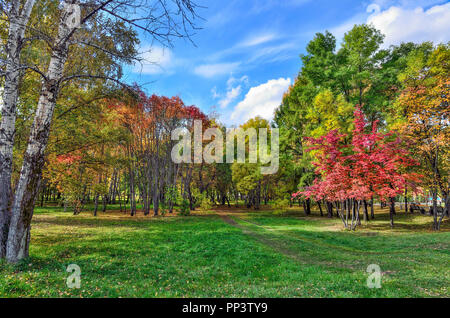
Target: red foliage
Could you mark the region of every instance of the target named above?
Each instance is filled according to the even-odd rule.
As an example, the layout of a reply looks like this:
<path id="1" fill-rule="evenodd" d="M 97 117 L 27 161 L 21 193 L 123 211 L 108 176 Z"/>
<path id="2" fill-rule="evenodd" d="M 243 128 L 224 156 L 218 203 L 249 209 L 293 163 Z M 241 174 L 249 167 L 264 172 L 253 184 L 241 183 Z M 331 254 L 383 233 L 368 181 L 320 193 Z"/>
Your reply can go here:
<path id="1" fill-rule="evenodd" d="M 66 154 L 62 155 L 58 155 L 56 159 L 57 163 L 70 165 L 76 162 L 79 162 L 82 158 L 81 156 L 72 154 Z"/>
<path id="2" fill-rule="evenodd" d="M 406 185 L 414 188 L 419 181 L 420 176 L 408 172 L 406 168 L 418 164 L 410 156 L 408 151 L 400 138 L 394 136 L 392 132 L 384 133 L 378 132 L 377 121 L 372 126 L 370 132 L 366 132 L 367 121 L 364 119 L 364 115 L 359 106 L 357 106 L 354 113 L 354 128 L 351 145 L 344 145 L 344 136 L 336 130 L 332 130 L 326 135 L 319 138 L 307 138 L 310 145 L 309 151 L 317 151 L 315 164 L 318 176 L 312 185 L 305 190 L 293 194 L 294 198 L 300 195 L 318 200 L 323 199 L 330 201 L 342 201 L 348 199 L 365 200 L 375 196 L 384 201 L 403 193 Z"/>
<path id="3" fill-rule="evenodd" d="M 179 96 L 172 97 L 160 96 L 154 94 L 149 97 L 136 87 L 136 93 L 134 97 L 126 97 L 121 100 L 112 100 L 108 103 L 108 107 L 116 110 L 119 115 L 119 119 L 122 125 L 126 126 L 133 134 L 138 132 L 160 124 L 164 125 L 169 129 L 175 129 L 174 125 L 180 126 L 184 125 L 191 128 L 194 120 L 202 120 L 204 128 L 210 124 L 208 118 L 197 106 L 186 106 Z"/>

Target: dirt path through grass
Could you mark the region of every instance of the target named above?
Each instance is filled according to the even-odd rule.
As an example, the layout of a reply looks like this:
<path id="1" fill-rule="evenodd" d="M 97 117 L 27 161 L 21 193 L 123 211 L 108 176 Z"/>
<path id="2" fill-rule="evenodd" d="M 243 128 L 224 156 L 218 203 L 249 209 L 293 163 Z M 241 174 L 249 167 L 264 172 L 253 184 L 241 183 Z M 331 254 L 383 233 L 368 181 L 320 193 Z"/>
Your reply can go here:
<path id="1" fill-rule="evenodd" d="M 217 215 L 226 223 L 241 230 L 243 234 L 247 235 L 255 239 L 260 243 L 268 247 L 276 252 L 302 264 L 309 264 L 313 263 L 317 265 L 329 266 L 330 262 L 326 258 L 320 257 L 311 257 L 310 253 L 305 253 L 300 249 L 288 245 L 293 240 L 297 241 L 299 246 L 306 244 L 313 249 L 318 248 L 333 249 L 337 249 L 349 256 L 352 255 L 360 255 L 370 256 L 383 255 L 383 252 L 376 252 L 362 251 L 344 247 L 337 245 L 326 244 L 319 241 L 292 234 L 288 236 L 277 231 L 271 231 L 266 229 L 256 222 L 239 217 L 239 213 L 230 214 L 225 211 L 218 211 Z M 333 265 L 334 269 L 328 268 L 327 270 L 332 272 L 335 270 L 343 269 L 358 270 L 358 265 L 346 262 L 335 262 Z M 257 230 L 252 228 L 257 226 Z"/>
<path id="2" fill-rule="evenodd" d="M 383 252 L 369 251 L 351 248 L 334 244 L 329 244 L 321 241 L 317 239 L 312 239 L 298 234 L 290 233 L 290 238 L 307 243 L 313 244 L 325 248 L 330 248 L 334 249 L 339 250 L 343 252 L 351 253 L 361 255 L 359 254 L 372 255 L 379 255 L 385 253 Z M 264 228 L 261 224 L 251 220 L 241 218 L 237 218 L 241 221 L 252 225 L 267 231 L 268 229 Z M 278 236 L 283 237 L 286 235 L 276 231 Z M 270 231 L 274 231 L 271 228 Z"/>
<path id="3" fill-rule="evenodd" d="M 219 215 L 224 222 L 234 227 L 241 229 L 243 233 L 252 237 L 262 244 L 276 251 L 277 252 L 303 264 L 308 262 L 298 254 L 298 252 L 292 250 L 284 246 L 283 242 L 280 242 L 278 238 L 272 237 L 269 238 L 269 235 L 263 235 L 251 230 L 251 229 L 238 223 L 232 218 L 227 214 L 220 213 Z"/>

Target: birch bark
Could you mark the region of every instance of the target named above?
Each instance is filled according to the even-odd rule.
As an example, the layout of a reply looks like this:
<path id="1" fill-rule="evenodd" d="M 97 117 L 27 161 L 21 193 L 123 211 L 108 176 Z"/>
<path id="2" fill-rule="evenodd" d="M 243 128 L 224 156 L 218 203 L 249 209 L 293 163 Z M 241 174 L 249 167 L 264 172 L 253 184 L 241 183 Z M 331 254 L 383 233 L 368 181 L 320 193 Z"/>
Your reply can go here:
<path id="1" fill-rule="evenodd" d="M 3 106 L 1 110 L 0 135 L 0 259 L 6 256 L 6 244 L 8 233 L 11 214 L 9 208 L 12 194 L 11 183 L 12 166 L 16 116 L 16 108 L 18 96 L 19 84 L 21 80 L 20 58 L 26 27 L 28 23 L 35 0 L 28 0 L 20 10 L 20 1 L 16 0 L 11 3 L 11 9 L 9 13 L 9 24 L 8 37 L 6 46 L 5 75 L 5 80 L 3 92 Z"/>
<path id="2" fill-rule="evenodd" d="M 59 91 L 59 85 L 63 76 L 64 66 L 68 56 L 69 38 L 73 31 L 68 20 L 71 16 L 71 12 L 64 12 L 61 17 L 58 29 L 58 34 L 54 43 L 53 49 L 48 69 L 42 86 L 34 120 L 31 130 L 27 148 L 24 159 L 11 210 L 11 218 L 6 249 L 6 259 L 10 262 L 16 262 L 24 258 L 28 257 L 28 251 L 30 236 L 30 225 L 33 213 L 35 200 L 40 183 L 42 170 L 44 163 L 44 155 L 48 140 L 52 118 L 56 101 Z"/>

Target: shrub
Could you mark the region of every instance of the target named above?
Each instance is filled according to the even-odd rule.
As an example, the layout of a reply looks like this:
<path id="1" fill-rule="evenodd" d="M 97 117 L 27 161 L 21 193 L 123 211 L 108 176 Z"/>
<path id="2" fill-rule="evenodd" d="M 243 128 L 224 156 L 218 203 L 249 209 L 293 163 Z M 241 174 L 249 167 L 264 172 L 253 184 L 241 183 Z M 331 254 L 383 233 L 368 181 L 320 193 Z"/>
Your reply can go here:
<path id="1" fill-rule="evenodd" d="M 168 206 L 165 202 L 161 202 L 159 208 L 160 206 L 160 213 L 163 217 L 164 216 L 168 213 Z"/>
<path id="2" fill-rule="evenodd" d="M 274 214 L 280 215 L 284 214 L 287 210 L 286 210 L 289 205 L 289 200 L 285 198 L 286 199 L 278 199 L 271 204 L 273 209 L 274 209 Z"/>
<path id="3" fill-rule="evenodd" d="M 200 205 L 201 210 L 206 211 L 207 211 L 211 210 L 212 206 L 212 204 L 210 200 L 211 199 L 209 199 L 205 197 L 206 198 L 201 198 Z"/>
<path id="4" fill-rule="evenodd" d="M 206 192 L 203 193 L 198 195 L 198 198 L 196 207 L 198 207 L 202 210 L 204 211 L 208 211 L 211 210 L 212 206 L 211 200 L 208 197 Z"/>
<path id="5" fill-rule="evenodd" d="M 190 210 L 189 201 L 185 199 L 184 198 L 181 202 L 180 207 L 180 215 L 185 216 L 191 215 L 190 214 Z"/>
<path id="6" fill-rule="evenodd" d="M 174 186 L 167 186 L 165 189 L 165 196 L 164 194 L 165 199 L 165 203 L 168 204 L 171 202 L 173 204 L 177 204 L 175 203 L 179 202 L 180 197 L 178 193 L 177 188 Z"/>

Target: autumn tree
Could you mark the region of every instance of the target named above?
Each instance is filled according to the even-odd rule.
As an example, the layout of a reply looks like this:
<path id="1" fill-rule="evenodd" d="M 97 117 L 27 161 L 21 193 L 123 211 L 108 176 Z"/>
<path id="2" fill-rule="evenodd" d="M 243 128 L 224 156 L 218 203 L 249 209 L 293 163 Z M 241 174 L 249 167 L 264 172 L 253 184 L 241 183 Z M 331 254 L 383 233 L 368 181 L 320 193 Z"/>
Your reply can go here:
<path id="1" fill-rule="evenodd" d="M 447 214 L 450 208 L 449 188 L 450 184 L 449 156 L 450 134 L 449 118 L 450 112 L 449 102 L 450 84 L 449 78 L 450 74 L 450 45 L 438 45 L 436 48 L 420 49 L 415 50 L 408 58 L 407 63 L 408 67 L 399 77 L 405 87 L 396 103 L 395 114 L 399 120 L 393 126 L 401 132 L 411 141 L 413 149 L 421 163 L 422 172 L 425 177 L 426 184 L 431 191 L 433 199 L 433 228 L 438 231 L 445 213 L 438 217 L 437 200 L 438 194 L 444 198 Z"/>
<path id="2" fill-rule="evenodd" d="M 261 204 L 262 192 L 266 193 L 269 182 L 271 180 L 270 175 L 265 175 L 261 173 L 262 160 L 257 154 L 260 146 L 257 141 L 262 137 L 260 134 L 260 129 L 267 129 L 267 138 L 271 139 L 271 129 L 267 120 L 257 116 L 257 117 L 250 119 L 239 127 L 238 134 L 235 141 L 234 136 L 232 140 L 237 144 L 238 140 L 244 138 L 246 151 L 245 162 L 234 162 L 231 167 L 232 173 L 232 179 L 239 193 L 243 195 L 247 207 L 252 207 L 256 209 L 260 208 Z M 227 142 L 232 135 L 228 133 Z M 252 151 L 253 151 L 255 155 L 252 159 Z M 236 152 L 237 148 L 235 145 L 234 149 Z"/>
<path id="3" fill-rule="evenodd" d="M 314 151 L 316 172 L 318 176 L 314 181 L 313 185 L 304 190 L 293 194 L 294 197 L 301 195 L 317 200 L 324 199 L 334 203 L 336 210 L 346 229 L 354 230 L 360 222 L 360 209 L 364 201 L 377 196 L 381 201 L 390 202 L 390 224 L 394 225 L 393 216 L 395 212 L 395 197 L 403 192 L 407 182 L 418 182 L 416 174 L 408 173 L 405 168 L 415 164 L 402 141 L 391 133 L 382 133 L 377 130 L 377 122 L 369 123 L 358 106 L 354 114 L 354 130 L 352 134 L 352 143 L 348 145 L 345 141 L 346 135 L 341 133 L 337 130 L 332 130 L 322 137 L 316 138 L 307 138 L 310 145 L 309 151 Z M 368 220 L 367 209 L 363 216 Z M 371 131 L 366 131 L 369 126 Z"/>
<path id="4" fill-rule="evenodd" d="M 63 3 L 63 7 L 53 6 L 54 11 L 41 17 L 45 19 L 51 17 L 52 25 L 48 28 L 46 24 L 30 25 L 25 18 L 33 9 L 34 1 L 27 1 L 22 8 L 21 1 L 1 1 L 0 10 L 10 19 L 8 27 L 10 38 L 5 64 L 12 67 L 5 78 L 5 87 L 11 87 L 7 91 L 8 106 L 3 108 L 0 135 L 1 155 L 7 163 L 0 166 L 0 178 L 6 186 L 0 188 L 2 203 L 0 212 L 1 218 L 0 252 L 12 263 L 28 256 L 29 229 L 35 200 L 39 187 L 48 139 L 54 111 L 62 87 L 71 81 L 100 79 L 115 81 L 120 80 L 122 63 L 131 63 L 136 55 L 134 46 L 137 42 L 136 35 L 138 30 L 147 34 L 157 41 L 167 45 L 173 37 L 189 36 L 195 16 L 195 4 L 189 0 L 175 1 L 171 3 L 156 1 L 144 1 L 138 4 L 133 1 L 119 1 L 111 0 L 82 2 L 77 0 L 71 0 Z M 19 179 L 13 198 L 10 190 L 11 160 L 14 144 L 14 127 L 16 107 L 17 86 L 14 81 L 18 81 L 17 71 L 23 69 L 35 72 L 41 76 L 42 84 Z M 21 46 L 24 31 L 20 27 L 30 30 L 31 40 L 47 43 L 47 61 L 43 70 L 28 64 L 18 65 L 20 51 L 12 48 Z M 82 64 L 70 64 L 70 60 L 78 50 L 87 57 L 99 54 L 109 58 L 112 68 L 101 69 L 100 73 L 92 73 L 89 67 L 91 59 L 85 59 Z M 81 16 L 78 23 L 72 22 L 76 19 L 77 7 L 81 8 Z M 12 202 L 11 209 L 7 206 Z M 141 17 L 136 20 L 136 14 Z"/>

